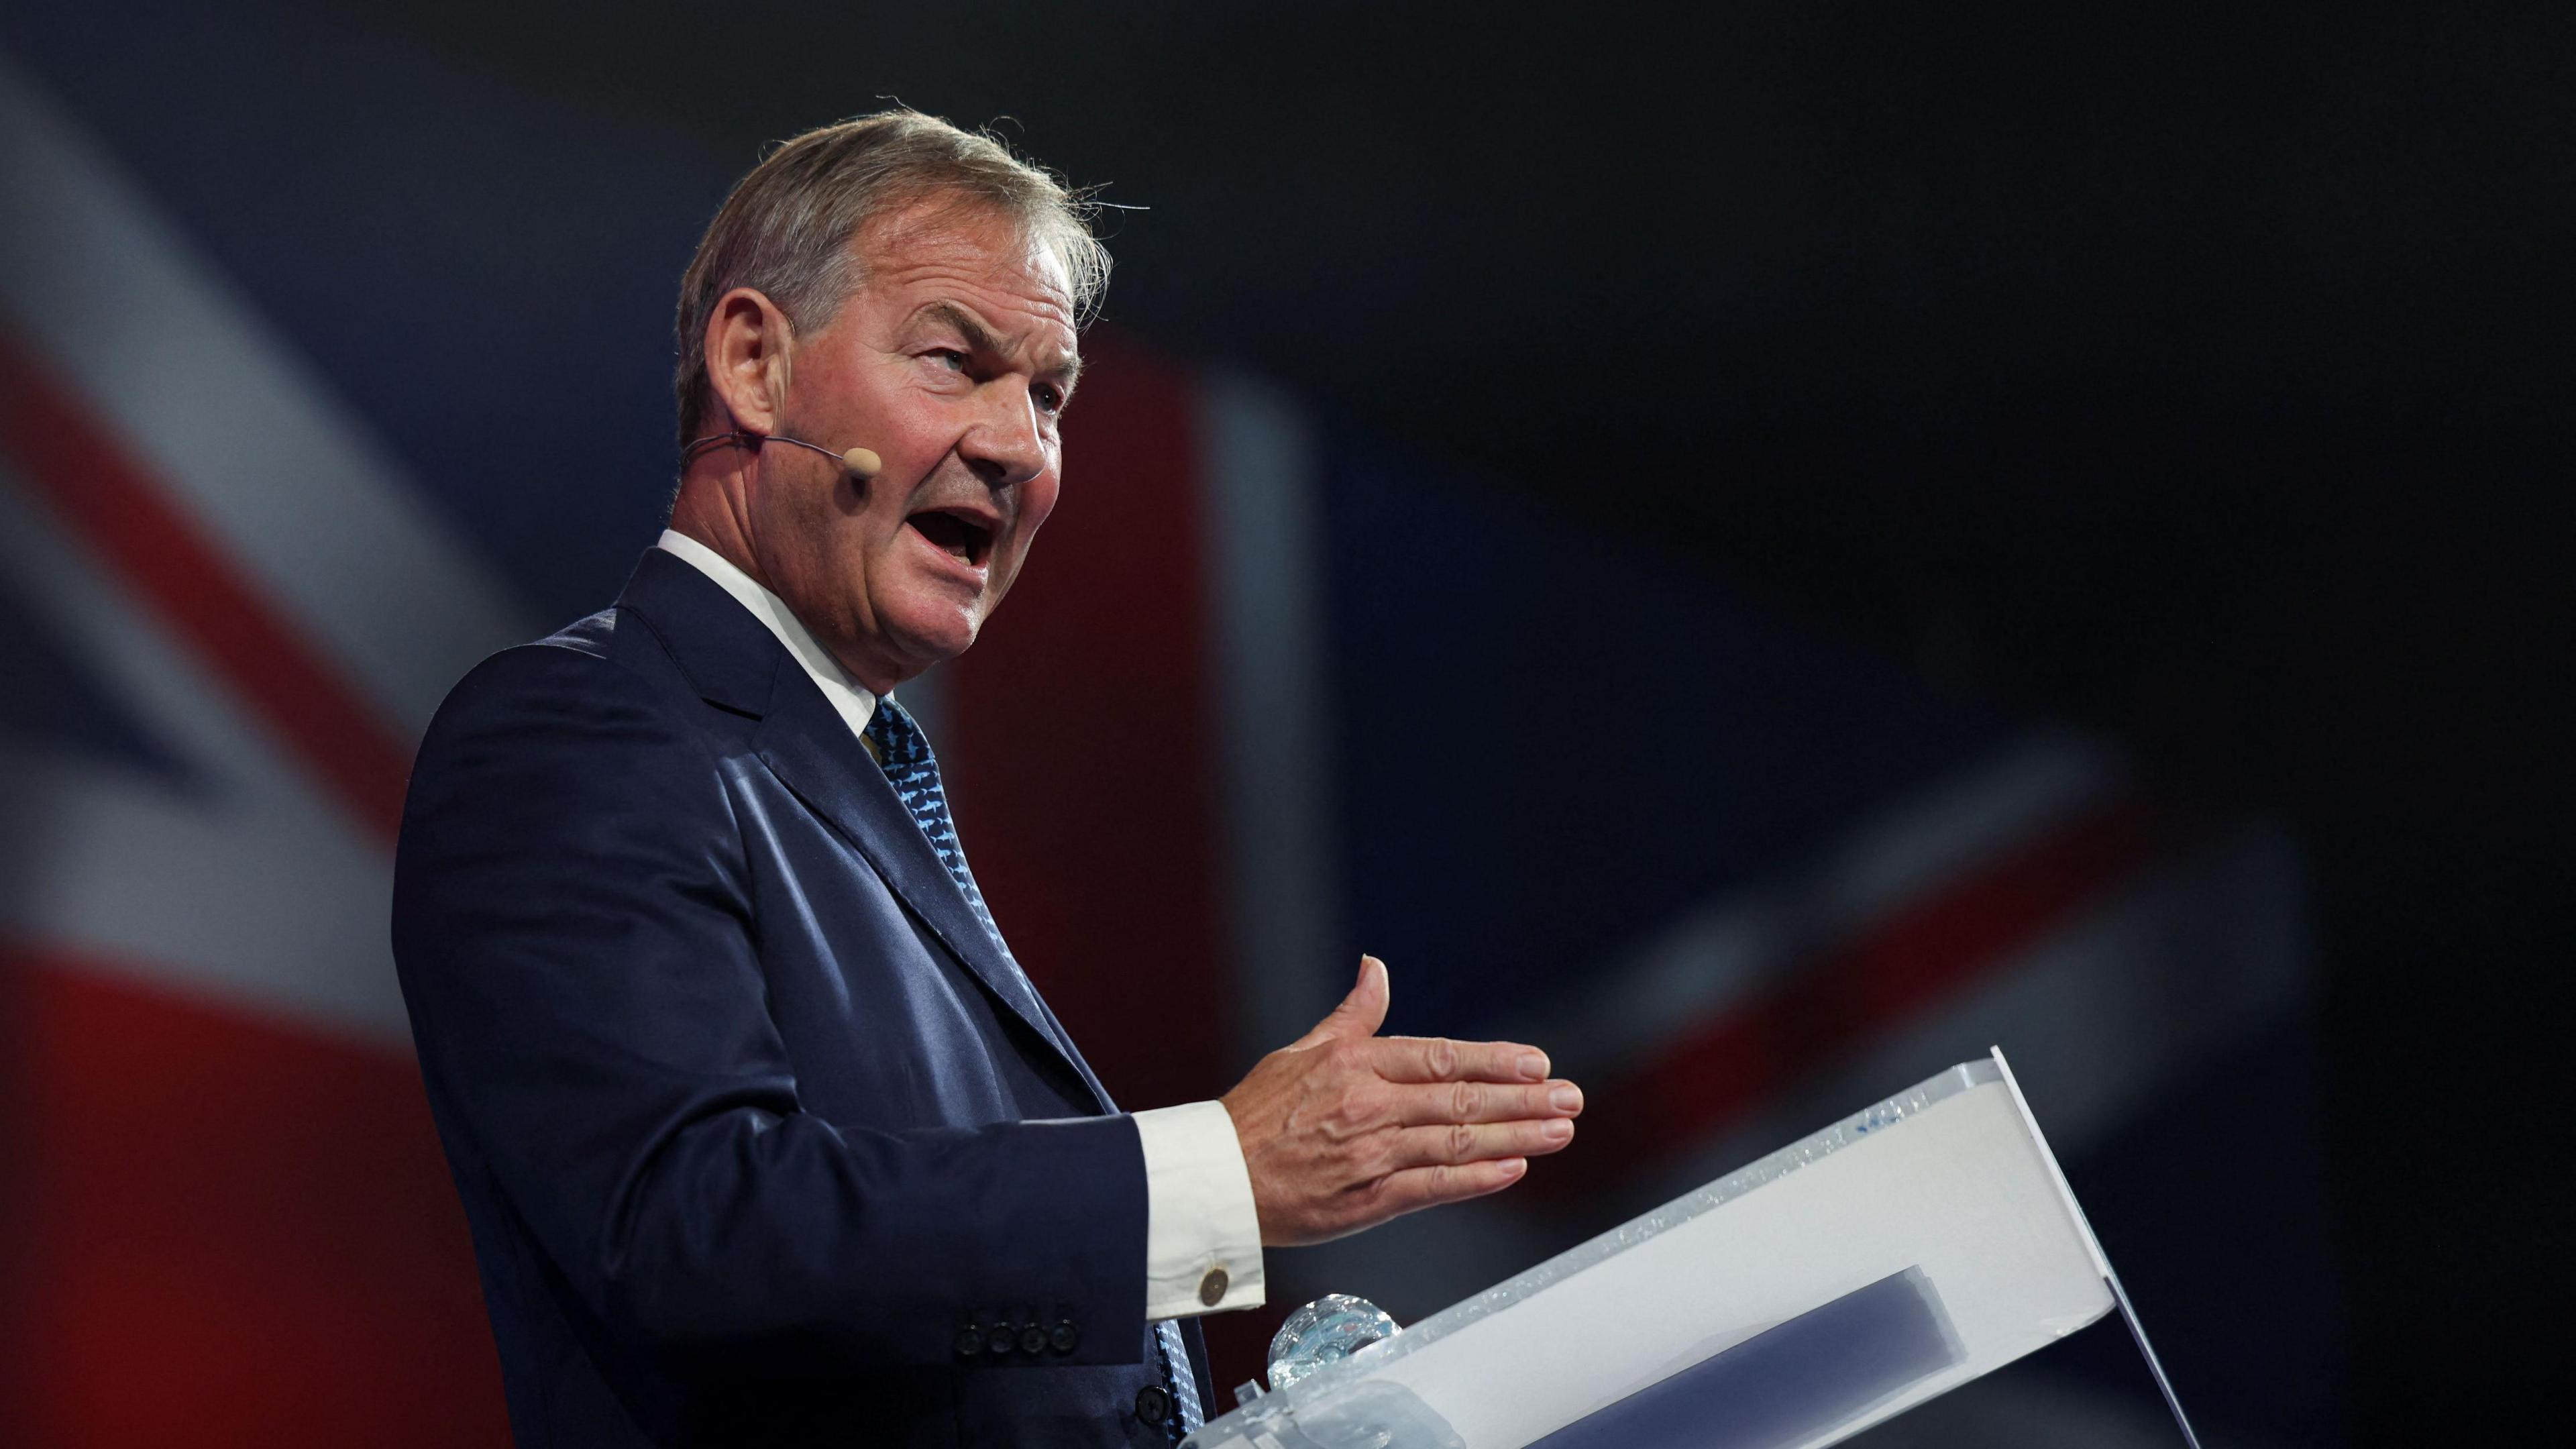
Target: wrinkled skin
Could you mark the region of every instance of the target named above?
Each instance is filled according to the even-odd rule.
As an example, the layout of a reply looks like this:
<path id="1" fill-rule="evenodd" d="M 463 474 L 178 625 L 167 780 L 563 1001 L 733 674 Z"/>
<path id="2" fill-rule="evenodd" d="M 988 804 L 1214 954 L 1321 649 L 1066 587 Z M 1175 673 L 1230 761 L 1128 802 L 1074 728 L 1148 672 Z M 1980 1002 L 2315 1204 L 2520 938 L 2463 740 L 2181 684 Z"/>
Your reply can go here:
<path id="1" fill-rule="evenodd" d="M 923 205 L 861 231 L 862 282 L 833 318 L 801 337 L 767 296 L 740 288 L 718 300 L 705 341 L 716 414 L 705 428 L 807 439 L 835 453 L 857 445 L 879 453 L 883 471 L 865 484 L 848 479 L 832 459 L 784 444 L 710 449 L 686 474 L 671 522 L 775 592 L 860 685 L 879 694 L 970 647 L 1016 577 L 1058 496 L 1063 461 L 1059 425 L 1078 372 L 1074 311 L 1062 264 L 1001 217 Z M 1573 1083 L 1550 1079 L 1545 1055 L 1520 1044 L 1378 1037 L 1391 992 L 1385 965 L 1365 957 L 1353 992 L 1304 1038 L 1266 1057 L 1223 1099 L 1245 1157 L 1263 1241 L 1273 1247 L 1326 1241 L 1424 1207 L 1490 1194 L 1522 1178 L 1530 1158 L 1564 1148 L 1583 1100 Z"/>

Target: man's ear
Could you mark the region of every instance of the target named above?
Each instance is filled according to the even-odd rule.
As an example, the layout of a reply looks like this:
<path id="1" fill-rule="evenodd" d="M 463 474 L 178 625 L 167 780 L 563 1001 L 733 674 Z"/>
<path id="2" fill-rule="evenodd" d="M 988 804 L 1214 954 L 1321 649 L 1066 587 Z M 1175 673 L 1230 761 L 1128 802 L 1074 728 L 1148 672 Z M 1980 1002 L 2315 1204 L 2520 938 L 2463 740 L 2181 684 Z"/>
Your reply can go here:
<path id="1" fill-rule="evenodd" d="M 747 287 L 732 290 L 720 298 L 710 314 L 704 341 L 708 381 L 714 400 L 731 415 L 734 427 L 766 435 L 776 432 L 785 411 L 794 341 L 791 327 L 783 312 L 763 293 Z"/>

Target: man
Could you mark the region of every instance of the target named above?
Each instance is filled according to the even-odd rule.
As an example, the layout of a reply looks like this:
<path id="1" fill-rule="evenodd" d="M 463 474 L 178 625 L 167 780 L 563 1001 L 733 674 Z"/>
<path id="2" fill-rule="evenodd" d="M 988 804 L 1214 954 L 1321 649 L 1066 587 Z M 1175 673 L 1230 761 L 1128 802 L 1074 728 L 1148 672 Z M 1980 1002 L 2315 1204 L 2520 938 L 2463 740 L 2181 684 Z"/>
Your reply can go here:
<path id="1" fill-rule="evenodd" d="M 668 530 L 610 610 L 480 665 L 441 709 L 417 762 L 396 868 L 395 947 L 430 1098 L 473 1231 L 517 1438 L 528 1446 L 730 1443 L 1140 1445 L 1170 1443 L 1205 1413 L 1206 1364 L 1188 1315 L 1260 1302 L 1262 1246 L 1312 1242 L 1507 1185 L 1569 1138 L 1580 1095 L 1527 1046 L 1377 1038 L 1389 984 L 1373 960 L 1335 1013 L 1216 1102 L 1122 1115 L 1012 958 L 972 882 L 927 743 L 890 692 L 970 644 L 1017 574 L 1060 489 L 1060 420 L 1078 380 L 1077 328 L 1107 269 L 1069 194 L 991 141 L 900 111 L 812 132 L 778 149 L 726 201 L 684 280 L 679 319 L 682 478 Z"/>

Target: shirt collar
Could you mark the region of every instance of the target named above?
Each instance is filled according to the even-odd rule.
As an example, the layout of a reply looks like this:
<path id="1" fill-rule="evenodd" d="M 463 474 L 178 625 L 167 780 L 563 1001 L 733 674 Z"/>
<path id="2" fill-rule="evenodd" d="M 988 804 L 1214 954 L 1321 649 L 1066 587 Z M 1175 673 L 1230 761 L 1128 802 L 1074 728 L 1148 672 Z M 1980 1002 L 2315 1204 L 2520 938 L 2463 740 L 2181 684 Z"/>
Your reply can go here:
<path id="1" fill-rule="evenodd" d="M 854 734 L 865 740 L 865 731 L 877 707 L 877 696 L 860 685 L 813 637 L 782 600 L 706 545 L 674 530 L 664 530 L 655 546 L 685 561 L 714 581 L 771 631 L 810 676 Z"/>

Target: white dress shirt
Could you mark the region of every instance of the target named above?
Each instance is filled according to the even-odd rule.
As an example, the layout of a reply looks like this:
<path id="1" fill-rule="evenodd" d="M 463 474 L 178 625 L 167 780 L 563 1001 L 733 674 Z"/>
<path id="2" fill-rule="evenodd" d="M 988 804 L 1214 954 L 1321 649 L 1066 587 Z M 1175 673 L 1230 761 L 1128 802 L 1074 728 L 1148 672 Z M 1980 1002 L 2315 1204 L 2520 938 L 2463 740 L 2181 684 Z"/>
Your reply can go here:
<path id="1" fill-rule="evenodd" d="M 1245 1162 L 1230 1116 L 1220 1102 L 1211 1101 L 1135 1112 L 1147 1179 L 1146 1313 L 1153 1320 L 1259 1306 L 1266 1295 L 1258 1220 Z M 703 543 L 667 529 L 656 545 L 706 574 L 769 629 L 796 659 L 862 743 L 878 698 L 848 675 L 779 598 Z"/>

